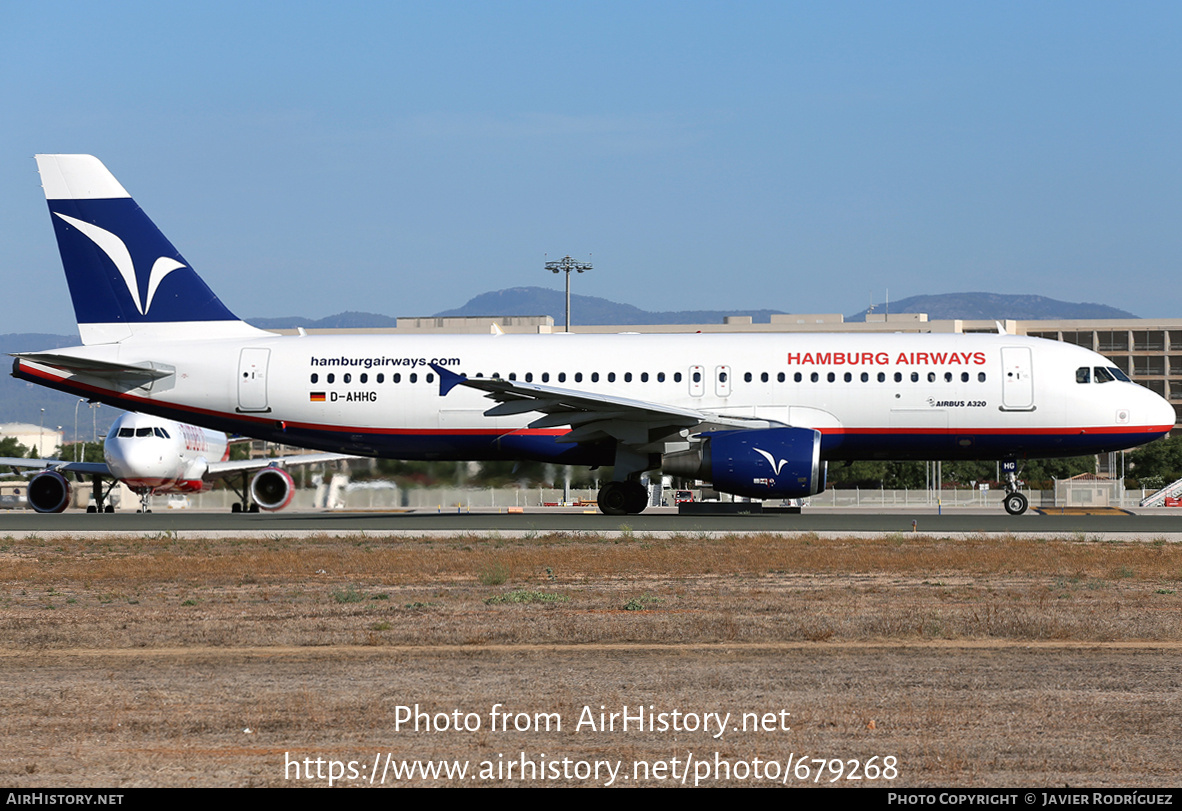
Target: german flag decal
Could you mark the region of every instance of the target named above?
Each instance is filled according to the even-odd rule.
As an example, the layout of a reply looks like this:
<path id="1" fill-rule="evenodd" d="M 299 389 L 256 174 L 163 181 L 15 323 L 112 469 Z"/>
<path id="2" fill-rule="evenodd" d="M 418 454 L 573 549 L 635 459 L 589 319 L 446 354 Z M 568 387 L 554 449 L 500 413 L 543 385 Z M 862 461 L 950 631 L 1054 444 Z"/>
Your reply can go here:
<path id="1" fill-rule="evenodd" d="M 326 402 L 326 396 L 325 392 L 310 392 L 310 402 Z"/>

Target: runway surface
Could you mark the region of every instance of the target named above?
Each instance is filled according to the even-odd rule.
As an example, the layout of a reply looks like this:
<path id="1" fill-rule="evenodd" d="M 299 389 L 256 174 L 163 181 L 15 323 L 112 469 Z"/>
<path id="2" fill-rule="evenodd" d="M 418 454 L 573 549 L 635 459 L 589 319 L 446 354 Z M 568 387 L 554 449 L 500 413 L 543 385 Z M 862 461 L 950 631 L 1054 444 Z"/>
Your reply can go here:
<path id="1" fill-rule="evenodd" d="M 273 514 L 237 514 L 190 511 L 96 515 L 72 511 L 60 514 L 38 514 L 26 511 L 0 513 L 0 536 L 16 533 L 109 531 L 120 532 L 204 532 L 233 531 L 271 533 L 296 532 L 412 532 L 633 532 L 637 533 L 760 532 L 820 532 L 893 533 L 918 531 L 927 534 L 966 533 L 1108 534 L 1135 535 L 1150 539 L 1182 532 L 1182 511 L 1127 515 L 1040 515 L 1033 512 L 1017 517 L 994 511 L 901 512 L 860 510 L 815 510 L 793 515 L 678 515 L 670 511 L 620 517 L 539 509 L 519 514 L 488 512 L 456 513 L 425 511 L 399 512 L 354 511 L 284 512 Z"/>

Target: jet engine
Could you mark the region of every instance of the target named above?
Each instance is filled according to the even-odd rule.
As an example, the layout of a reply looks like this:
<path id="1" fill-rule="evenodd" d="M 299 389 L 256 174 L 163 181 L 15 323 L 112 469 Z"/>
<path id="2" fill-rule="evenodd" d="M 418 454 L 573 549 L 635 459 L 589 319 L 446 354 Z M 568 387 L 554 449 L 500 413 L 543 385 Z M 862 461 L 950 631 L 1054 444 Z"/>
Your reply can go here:
<path id="1" fill-rule="evenodd" d="M 253 501 L 260 508 L 267 511 L 276 511 L 285 508 L 292 500 L 294 493 L 294 483 L 290 475 L 283 469 L 276 467 L 268 467 L 255 474 L 251 481 L 250 488 L 250 494 Z"/>
<path id="2" fill-rule="evenodd" d="M 27 490 L 27 501 L 34 510 L 40 513 L 59 513 L 64 511 L 70 502 L 70 486 L 68 480 L 61 474 L 55 471 L 45 471 L 38 474 L 30 480 Z"/>
<path id="3" fill-rule="evenodd" d="M 820 461 L 821 433 L 813 429 L 785 427 L 771 429 L 720 431 L 705 434 L 699 447 L 666 455 L 662 459 L 662 471 L 672 475 L 709 481 L 717 491 L 758 499 L 807 497 L 825 490 L 825 464 Z"/>

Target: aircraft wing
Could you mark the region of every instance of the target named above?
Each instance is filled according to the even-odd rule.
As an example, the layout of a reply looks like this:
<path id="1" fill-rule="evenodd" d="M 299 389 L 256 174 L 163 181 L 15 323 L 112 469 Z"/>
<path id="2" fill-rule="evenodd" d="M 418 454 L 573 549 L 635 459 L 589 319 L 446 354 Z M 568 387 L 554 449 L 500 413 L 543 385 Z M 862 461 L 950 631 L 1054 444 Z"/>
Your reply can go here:
<path id="1" fill-rule="evenodd" d="M 100 475 L 107 476 L 111 475 L 108 466 L 104 463 L 73 462 L 55 459 L 32 459 L 17 457 L 0 457 L 0 468 L 10 468 L 14 474 L 19 474 L 24 470 L 52 470 L 61 473 L 73 473 L 85 475 Z"/>
<path id="2" fill-rule="evenodd" d="M 212 479 L 223 478 L 232 474 L 259 470 L 269 467 L 285 467 L 325 463 L 343 460 L 350 460 L 360 458 L 353 455 L 326 453 L 316 453 L 281 457 L 244 460 L 211 462 L 208 466 L 206 477 Z"/>
<path id="3" fill-rule="evenodd" d="M 685 442 L 689 434 L 729 428 L 763 428 L 784 426 L 763 419 L 726 416 L 707 411 L 603 394 L 500 379 L 470 378 L 434 364 L 429 365 L 440 376 L 440 395 L 444 396 L 458 385 L 485 391 L 487 397 L 499 403 L 483 413 L 491 417 L 537 412 L 542 415 L 529 423 L 529 428 L 549 428 L 568 425 L 572 428 L 558 441 L 573 443 L 613 438 L 640 451 L 649 452 L 664 450 L 671 443 Z"/>

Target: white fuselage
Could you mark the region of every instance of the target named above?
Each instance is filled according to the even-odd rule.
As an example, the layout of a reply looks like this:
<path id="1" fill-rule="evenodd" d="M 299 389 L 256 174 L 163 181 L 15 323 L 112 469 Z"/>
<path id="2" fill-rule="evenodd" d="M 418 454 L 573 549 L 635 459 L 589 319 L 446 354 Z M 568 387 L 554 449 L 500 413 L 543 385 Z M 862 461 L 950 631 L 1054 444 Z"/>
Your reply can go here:
<path id="1" fill-rule="evenodd" d="M 189 420 L 209 427 L 331 451 L 415 459 L 531 458 L 581 464 L 611 464 L 610 448 L 559 442 L 568 427 L 527 427 L 538 413 L 485 417 L 492 404 L 481 392 L 458 386 L 443 397 L 431 362 L 471 377 L 500 378 L 820 430 L 825 459 L 894 458 L 1010 458 L 1078 455 L 1134 446 L 1166 433 L 1174 424 L 1174 410 L 1163 398 L 1136 384 L 1095 373 L 1116 365 L 1094 352 L 1064 343 L 1009 335 L 815 334 L 568 335 L 280 336 L 259 331 L 220 338 L 168 340 L 168 324 L 154 340 L 136 340 L 59 350 L 70 355 L 127 364 L 150 363 L 175 367 L 175 374 L 143 388 L 113 389 L 110 381 L 19 360 L 18 376 L 141 411 Z M 187 478 L 174 470 L 157 478 Z"/>
<path id="2" fill-rule="evenodd" d="M 221 461 L 228 458 L 228 440 L 224 433 L 141 413 L 127 413 L 119 417 L 112 426 L 104 442 L 104 457 L 112 475 L 138 493 L 197 492 L 207 486 L 203 479 L 210 461 Z"/>

